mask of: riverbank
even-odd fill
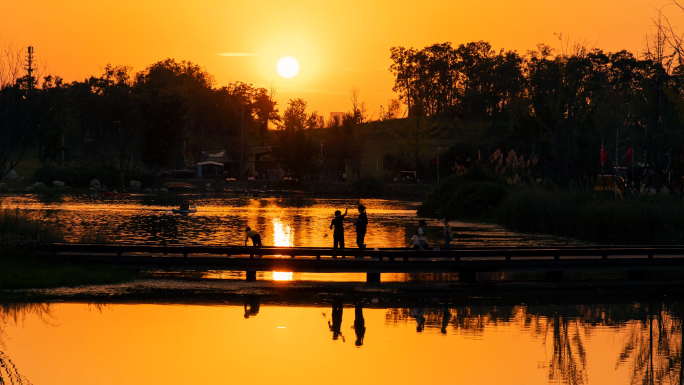
[[[268,281],[245,282],[241,280],[219,279],[176,279],[160,278],[152,279],[148,277],[128,282],[17,290],[0,290],[0,303],[15,302],[51,302],[55,301],[100,303],[225,304],[234,303],[240,305],[248,298],[258,297],[262,303],[289,304],[300,306],[321,305],[334,299],[353,303],[361,299],[383,306],[403,306],[408,304],[428,306],[440,303],[478,305],[524,302],[529,304],[548,302],[559,303],[621,301],[649,300],[660,297],[675,298],[684,297],[684,279],[663,279],[644,281],[604,280],[592,280],[557,282],[496,282],[462,283],[455,281],[429,281],[385,282],[379,283],[347,282],[295,281],[288,282]]]
[[[473,181],[453,176],[430,192],[419,208],[418,216],[455,219],[495,223],[507,229],[519,232],[543,234],[572,238],[593,243],[617,245],[684,245],[684,200],[680,194],[642,194],[629,196],[622,199],[609,192],[578,190],[551,190],[538,187],[513,187],[491,181]]]
[[[59,228],[38,219],[23,211],[8,209],[0,209],[0,289],[7,290],[14,289],[43,288],[124,282],[135,278],[138,273],[126,269],[84,264],[75,264],[51,261],[44,259],[37,258],[30,244],[37,242],[62,242],[63,238]],[[98,237],[89,233],[83,234],[84,240],[91,240]]]

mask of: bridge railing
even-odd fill
[[[168,255],[181,255],[185,258],[210,255],[216,256],[235,257],[240,256],[253,258],[264,257],[287,257],[294,258],[301,257],[321,259],[322,257],[339,258],[353,257],[392,261],[414,259],[444,259],[458,261],[470,259],[500,259],[507,260],[533,258],[565,259],[572,258],[633,258],[637,257],[654,258],[662,257],[673,258],[684,258],[684,246],[578,246],[556,247],[456,247],[451,250],[416,250],[408,248],[386,248],[368,249],[348,248],[342,249],[311,247],[288,247],[266,246],[262,247],[242,246],[165,245],[118,244],[100,243],[93,244],[79,243],[38,243],[34,245],[40,254],[52,254],[85,253],[115,255],[120,256],[126,253],[138,253]]]

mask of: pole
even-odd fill
[[[242,103],[241,106],[241,146],[240,167],[240,174],[238,175],[242,176],[244,172],[244,124],[245,126],[244,117],[244,103]]]
[[[616,127],[616,137],[615,154],[614,175],[615,197],[617,197],[618,191],[618,141],[619,129],[620,128]]]
[[[321,152],[321,166],[320,177],[320,181],[323,182],[323,143],[321,138],[320,142]]]
[[[602,165],[601,175],[602,175],[606,174],[604,172],[604,163],[605,163],[602,158],[601,161],[601,167]],[[601,152],[602,154],[603,152],[603,150],[604,146],[603,148],[604,144],[603,139],[602,137]]]
[[[436,161],[437,167],[437,179],[438,185],[440,182],[440,167],[439,162],[440,154],[439,152],[440,148],[437,141],[437,157]]]

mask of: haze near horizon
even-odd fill
[[[456,45],[482,40],[489,42],[495,50],[514,50],[522,54],[543,42],[559,50],[576,43],[612,52],[625,49],[639,56],[645,49],[647,36],[654,33],[659,10],[676,26],[684,25],[684,12],[667,0],[607,0],[601,2],[578,0],[571,4],[534,0],[524,0],[513,3],[501,0],[486,2],[443,1],[426,3],[419,6],[408,0],[370,2],[357,0],[321,3],[313,0],[275,1],[266,3],[206,0],[197,3],[152,0],[143,2],[130,0],[108,3],[74,0],[67,4],[42,0],[31,2],[8,0],[0,16],[0,41],[22,47],[33,45],[38,61],[49,73],[63,77],[67,82],[83,80],[92,75],[99,75],[107,64],[131,66],[137,72],[156,62],[167,58],[190,61],[203,67],[222,85],[237,81],[267,88],[274,86],[280,112],[285,109],[289,99],[301,98],[307,101],[309,111],[315,110],[327,118],[330,112],[351,110],[350,92],[354,88],[359,89],[359,100],[365,103],[369,115],[376,118],[379,106],[398,96],[392,91],[394,79],[390,71],[390,48],[396,46],[422,48],[431,44],[449,42]],[[276,65],[279,59],[289,55],[299,61],[299,72],[289,79],[278,75]]]

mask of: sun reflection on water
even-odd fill
[[[278,218],[273,218],[272,220],[273,228],[274,246],[287,247],[293,247],[293,232],[291,227],[285,224]]]
[[[272,272],[273,276],[273,280],[276,281],[293,281],[293,272],[282,272],[274,271]]]

